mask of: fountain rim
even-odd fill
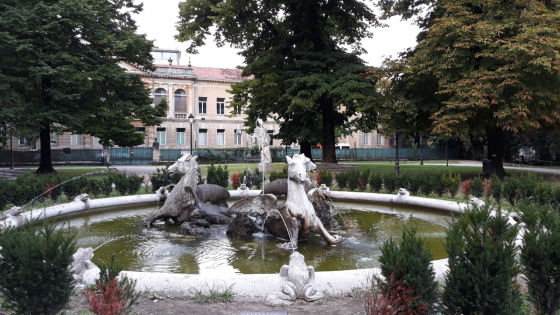
[[[187,274],[152,272],[122,271],[129,277],[137,280],[137,289],[153,292],[160,292],[178,294],[185,296],[193,295],[195,291],[205,293],[210,291],[229,288],[237,297],[248,300],[262,299],[278,290],[280,283],[279,274],[239,274],[225,275],[203,274]],[[32,209],[22,213],[16,217],[10,217],[0,223],[0,228],[24,226],[29,220],[42,220],[80,214],[91,211],[107,211],[116,207],[141,205],[157,203],[161,196],[157,194],[138,195],[91,199],[83,195],[78,196],[71,202],[43,208]],[[347,201],[417,207],[457,213],[461,213],[469,207],[467,203],[413,196],[358,192],[330,191],[329,195],[333,201]],[[372,276],[381,276],[379,267],[368,269],[355,269],[340,271],[328,271],[316,272],[315,284],[317,288],[331,296],[341,296],[350,294],[357,289],[366,289]],[[447,259],[432,261],[437,280],[442,282],[447,269]],[[261,190],[229,190],[230,198],[239,199],[260,194]]]

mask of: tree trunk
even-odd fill
[[[397,131],[396,136],[396,142],[395,146],[396,150],[395,163],[395,171],[397,176],[401,175],[400,174],[399,154],[399,134]]]
[[[323,129],[322,154],[322,163],[337,163],[336,152],[335,125],[335,115],[332,103],[332,99],[329,98],[322,100],[321,104],[322,124]]]
[[[41,144],[40,153],[40,163],[39,167],[36,171],[37,175],[38,174],[56,173],[52,165],[51,153],[50,132],[50,124],[45,122],[40,125],[40,146]]]
[[[488,147],[488,156],[491,161],[491,173],[496,175],[502,179],[506,174],[503,166],[503,162],[505,151],[505,136],[503,131],[498,129],[492,129],[487,131]]]
[[[313,160],[312,155],[311,144],[307,141],[300,141],[300,154],[305,154],[305,156],[309,158],[312,162]]]

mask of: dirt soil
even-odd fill
[[[234,298],[233,302],[200,303],[188,298],[168,297],[157,299],[152,296],[142,296],[137,304],[133,306],[131,314],[155,314],[159,315],[176,314],[240,314],[247,315],[266,314],[273,315],[296,314],[365,314],[363,300],[355,297],[327,297],[321,301],[310,303],[298,300],[295,304],[288,306],[282,306],[274,307],[264,304],[264,302],[245,301],[239,300]],[[66,314],[81,314],[79,315],[91,314],[87,309],[88,306],[83,296],[79,295],[74,295],[65,311]]]

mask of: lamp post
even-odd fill
[[[194,117],[192,113],[190,113],[188,117],[188,120],[190,124],[190,153],[192,157],[193,151],[193,146],[192,148],[193,142],[193,129]]]

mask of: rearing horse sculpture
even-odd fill
[[[316,214],[313,206],[308,198],[304,188],[304,183],[310,180],[308,172],[316,170],[316,165],[308,158],[303,154],[295,154],[292,159],[287,155],[288,171],[288,182],[287,201],[280,209],[290,233],[291,248],[297,248],[298,237],[307,235],[311,232],[315,232],[321,234],[327,243],[331,245],[337,244],[343,241],[343,238],[338,235],[331,235],[325,228]]]

